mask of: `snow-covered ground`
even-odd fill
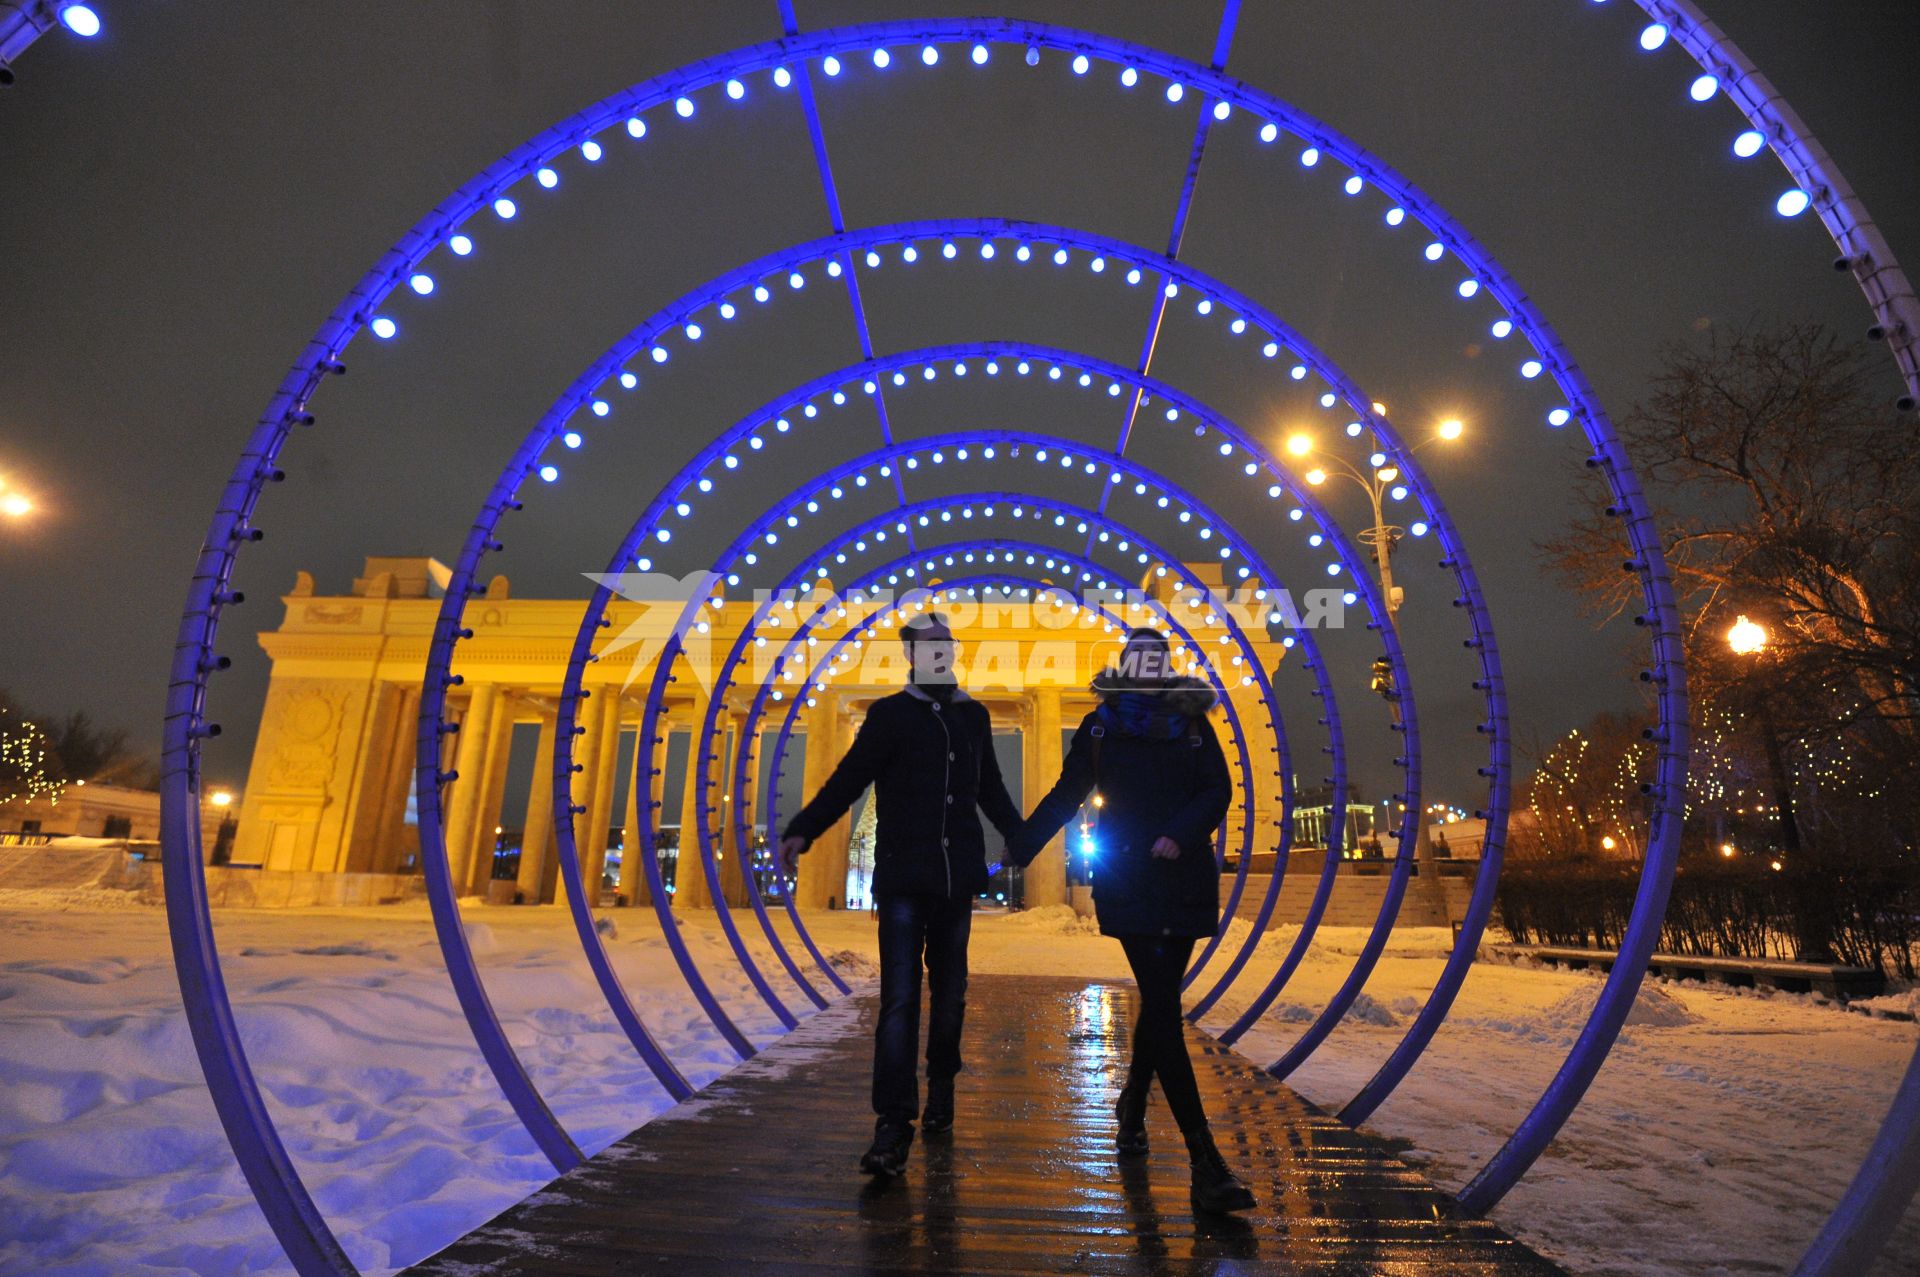
[[[1645,991],[1626,1035],[1563,1135],[1493,1217],[1582,1277],[1787,1272],[1866,1150],[1916,1041],[1916,1026],[1852,1015],[1808,999],[1664,984]],[[148,1275],[288,1271],[234,1164],[204,1088],[178,1004],[161,913],[107,906],[113,897],[78,892],[0,897],[0,1273]],[[488,1076],[451,996],[423,906],[373,910],[220,912],[215,921],[250,1055],[297,1165],[357,1264],[374,1273],[415,1261],[537,1188],[551,1173]],[[1591,975],[1480,964],[1422,1063],[1368,1125],[1393,1138],[1442,1185],[1457,1189],[1509,1131],[1558,1066],[1600,983]],[[466,916],[494,1003],[554,1111],[591,1153],[668,1105],[606,1011],[560,909],[473,908]],[[1441,967],[1444,932],[1398,932],[1358,1008],[1291,1082],[1313,1101],[1342,1104],[1384,1059]],[[719,1074],[733,1059],[683,987],[647,910],[617,912],[609,950],[651,1029],[697,1085]],[[1119,948],[1061,910],[977,919],[973,970],[1125,977]],[[1263,1061],[1275,1058],[1346,974],[1363,934],[1329,928],[1244,1051]],[[777,1025],[732,964],[711,913],[689,925],[690,942],[736,1021],[757,1041],[772,1041]],[[872,974],[872,919],[838,912],[813,919],[815,936],[853,978]],[[1920,1272],[1920,1209],[1914,1210],[1875,1277]],[[1292,939],[1288,929],[1264,939],[1238,995],[1249,999]],[[1224,1025],[1238,1009],[1231,998],[1208,1021]]]

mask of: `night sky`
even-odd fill
[[[107,33],[88,43],[56,30],[25,53],[0,114],[0,472],[41,504],[31,521],[0,524],[0,686],[45,715],[81,708],[158,750],[160,709],[185,581],[220,485],[288,363],[349,286],[417,218],[505,150],[588,103],[678,65],[780,34],[774,0],[686,5],[458,0],[268,5],[233,0],[99,1]],[[1661,345],[1751,319],[1824,321],[1855,338],[1872,318],[1814,216],[1781,220],[1772,205],[1789,180],[1773,159],[1734,160],[1735,108],[1687,99],[1695,67],[1678,48],[1641,52],[1642,12],[1624,0],[1356,0],[1256,3],[1242,15],[1227,71],[1324,119],[1422,186],[1495,253],[1550,318],[1616,416],[1643,395]],[[567,156],[556,191],[525,190],[513,224],[477,216],[472,258],[434,257],[435,295],[393,299],[399,339],[355,342],[258,514],[268,540],[244,553],[221,647],[237,664],[215,684],[209,780],[242,783],[267,667],[253,631],[276,626],[297,569],[340,594],[368,554],[433,554],[451,563],[479,501],[527,428],[583,367],[651,311],[730,267],[829,229],[797,99],[757,76],[740,104],[708,92],[691,122],[660,114],[642,143],[614,130],[598,166]],[[1632,627],[1601,630],[1541,574],[1535,543],[1557,531],[1585,473],[1578,433],[1546,428],[1553,387],[1516,376],[1520,350],[1488,339],[1493,304],[1456,297],[1460,264],[1427,265],[1417,228],[1387,229],[1380,194],[1343,195],[1341,166],[1300,167],[1296,146],[1261,147],[1244,112],[1214,130],[1181,257],[1272,306],[1358,378],[1410,435],[1457,415],[1469,426],[1459,446],[1425,453],[1482,572],[1509,670],[1517,742],[1525,749],[1606,708],[1635,705]],[[1080,79],[1052,52],[1034,69],[1004,45],[979,69],[955,47],[930,71],[906,48],[883,73],[862,58],[816,88],[849,226],[937,216],[1000,216],[1058,222],[1163,250],[1201,95],[1170,106],[1156,82],[1123,92],[1107,65]],[[817,275],[810,287],[706,338],[618,405],[553,488],[536,484],[495,560],[519,596],[581,595],[641,506],[704,439],[789,386],[860,359],[845,291]],[[1706,7],[1808,121],[1912,269],[1920,265],[1915,7],[1896,0],[1721,0]],[[1017,337],[1136,363],[1151,301],[1115,277],[962,256],[862,278],[879,351]],[[1475,806],[1480,748],[1460,617],[1430,539],[1397,559],[1435,797]],[[1304,425],[1331,443],[1343,422],[1183,300],[1171,308],[1153,370],[1274,441]],[[979,383],[900,391],[887,404],[900,437],[988,425],[1043,430],[1111,446],[1123,401],[1050,387]],[[659,566],[686,571],[805,474],[880,442],[870,407],[823,414],[718,490]],[[1315,586],[1323,563],[1253,484],[1184,432],[1144,416],[1129,453],[1205,494],[1293,580]],[[1112,0],[1004,5],[1009,14],[1101,30],[1206,61],[1220,14],[1215,5]],[[1360,631],[1330,637],[1364,787],[1386,786],[1391,742],[1363,680],[1372,642]],[[801,2],[803,28],[979,7]],[[1281,670],[1282,698],[1309,781],[1318,742],[1299,669]],[[1042,489],[1086,501],[1098,486],[1059,479]]]

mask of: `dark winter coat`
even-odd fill
[[[850,749],[812,799],[786,826],[782,836],[800,836],[810,843],[843,816],[871,783],[877,805],[873,891],[876,897],[909,893],[969,897],[984,891],[988,881],[984,837],[976,808],[984,810],[1005,838],[1018,829],[1021,817],[1005,786],[993,747],[989,711],[959,689],[946,705],[912,686],[872,703]]]
[[[1144,735],[1128,729],[1117,711],[1114,687],[1097,678],[1093,686],[1103,703],[1085,717],[1074,736],[1059,779],[1007,846],[1014,863],[1027,863],[1076,813],[1096,786],[1095,738],[1099,739],[1098,788],[1104,804],[1097,808],[1092,883],[1097,918],[1103,934],[1202,937],[1213,935],[1219,923],[1219,868],[1213,852],[1214,833],[1223,821],[1231,799],[1231,779],[1218,739],[1205,715],[1216,699],[1210,687],[1198,679],[1176,678],[1157,690],[1158,709],[1172,720],[1171,736]],[[1149,849],[1163,835],[1181,847],[1177,859],[1155,858]]]

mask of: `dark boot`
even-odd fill
[[[1150,1084],[1129,1082],[1119,1094],[1115,1107],[1116,1130],[1116,1147],[1119,1154],[1125,1157],[1143,1156],[1148,1152],[1148,1141],[1145,1123],[1145,1114]]]
[[[928,1136],[950,1132],[954,1123],[954,1080],[929,1077],[927,1099],[921,1119],[922,1132]]]
[[[882,1118],[877,1124],[873,1142],[859,1162],[862,1172],[872,1175],[893,1177],[903,1173],[909,1148],[913,1139],[912,1123]]]
[[[1191,1205],[1196,1214],[1219,1213],[1252,1209],[1256,1203],[1249,1189],[1228,1168],[1207,1126],[1201,1125],[1193,1130],[1184,1132],[1192,1167]]]

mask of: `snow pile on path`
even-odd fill
[[[1081,918],[1070,905],[1059,904],[1042,906],[1006,915],[1001,926],[1007,929],[1041,935],[1099,935],[1098,922],[1091,916]]]
[[[1690,1011],[1682,1001],[1652,983],[1642,981],[1625,1021],[1626,1026],[1669,1028],[1700,1023],[1701,1017]],[[1549,1006],[1540,1016],[1540,1023],[1546,1027],[1567,1032],[1578,1032],[1591,1016],[1604,986],[1599,978],[1590,979]]]

